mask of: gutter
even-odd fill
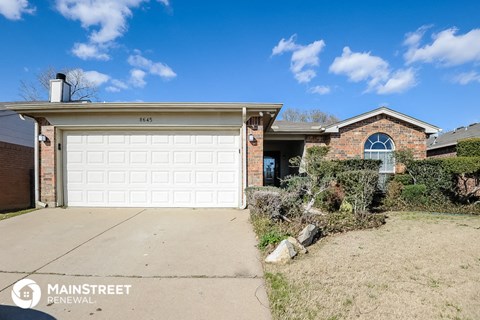
[[[31,119],[34,123],[34,204],[36,208],[38,206],[36,205],[41,205],[40,201],[39,192],[39,143],[38,139],[39,133],[39,126],[38,122],[35,118],[23,115],[24,114],[19,114],[20,119],[25,121],[26,117]]]
[[[243,107],[242,110],[242,139],[241,137],[243,151],[242,158],[243,179],[242,184],[243,188],[242,189],[242,204],[240,208],[241,210],[246,209],[247,205],[246,196],[245,190],[247,185],[247,144],[248,142],[246,137],[247,135],[247,126],[246,128],[247,114],[246,107]]]

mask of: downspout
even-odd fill
[[[247,117],[246,107],[243,107],[242,110],[242,139],[241,139],[243,147],[242,160],[243,164],[242,165],[243,170],[242,195],[243,193],[242,200],[242,205],[240,209],[245,209],[247,206],[246,195],[245,190],[247,186],[247,149],[248,145],[247,144],[248,142],[246,137],[247,135],[247,129],[246,125]]]
[[[34,205],[36,208],[40,201],[39,192],[39,143],[38,139],[39,133],[39,126],[38,122],[35,118],[19,114],[20,119],[25,121],[26,119],[24,118],[29,118],[33,120],[34,124]]]

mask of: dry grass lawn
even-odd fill
[[[480,319],[480,216],[460,216],[419,213],[390,213],[385,226],[372,230],[355,231],[325,238],[309,248],[309,254],[298,257],[286,266],[265,265],[273,312],[276,319],[459,319]]]

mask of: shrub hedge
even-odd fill
[[[480,157],[480,138],[470,138],[468,139],[464,139],[457,142],[457,156],[462,157]]]
[[[336,164],[335,169],[336,173],[339,173],[347,171],[364,170],[369,170],[378,171],[381,165],[382,161],[373,159],[366,159],[354,158],[356,159],[338,160],[331,161]]]
[[[441,159],[442,165],[445,171],[454,174],[461,174],[480,173],[480,156],[475,157],[457,157],[445,158]]]
[[[423,205],[427,203],[426,194],[427,189],[425,185],[421,184],[416,184],[418,185],[407,185],[403,186],[401,193],[402,198],[409,204],[413,204],[414,205],[419,204]]]
[[[378,183],[379,174],[377,170],[353,170],[340,173],[337,178],[345,193],[345,198],[353,207],[354,213],[359,213],[366,212],[372,202]]]
[[[403,185],[410,185],[414,183],[412,176],[411,176],[407,174],[396,174],[395,176],[394,174],[392,181],[394,181],[402,184]]]

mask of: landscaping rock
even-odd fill
[[[317,237],[320,231],[319,231],[318,227],[312,224],[309,224],[301,231],[297,239],[302,245],[306,247],[312,244]]]
[[[284,264],[291,260],[297,253],[294,248],[294,247],[289,241],[285,240],[283,240],[271,254],[269,254],[265,260],[265,262],[269,263],[280,264]]]
[[[288,236],[287,241],[291,243],[298,252],[305,254],[308,252],[306,248],[296,239],[293,237],[289,237]]]

